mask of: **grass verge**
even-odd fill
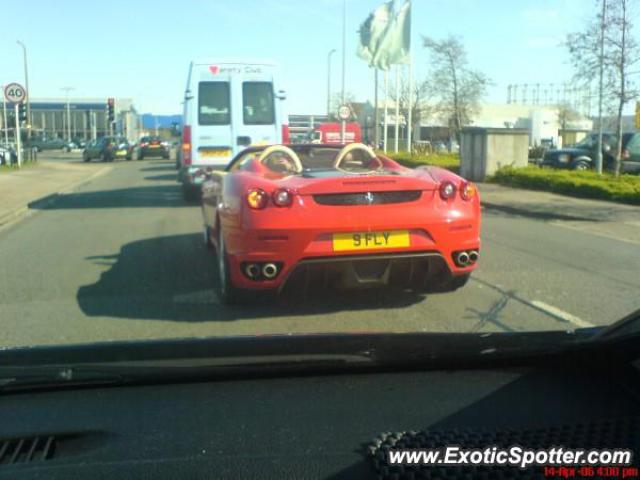
[[[518,168],[506,167],[497,171],[490,181],[506,186],[545,191],[583,198],[606,200],[636,205],[640,205],[640,175],[622,175],[618,178],[610,174],[599,175],[594,172],[544,169],[536,167]]]

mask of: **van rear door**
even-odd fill
[[[239,151],[250,145],[276,144],[281,142],[281,127],[278,121],[277,109],[272,72],[263,66],[247,67],[244,73],[238,80],[237,87],[232,94],[234,98],[233,103],[241,108],[235,112],[233,123],[235,150]]]
[[[192,164],[196,166],[203,166],[226,165],[232,156],[232,114],[231,110],[232,90],[229,77],[221,77],[214,80],[208,79],[199,81],[197,87],[196,103],[197,111],[195,117],[198,126],[193,129],[192,138]]]

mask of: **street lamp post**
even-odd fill
[[[66,94],[66,112],[67,122],[66,120],[67,140],[69,142],[71,142],[71,124],[69,94],[69,92],[74,90],[74,87],[64,87],[60,90],[63,90]]]
[[[336,48],[329,51],[327,58],[327,117],[329,117],[331,112],[331,60],[332,54],[336,53]]]
[[[342,74],[341,97],[341,106],[345,104],[345,88],[346,66],[346,0],[343,0],[343,20],[342,43]],[[346,121],[342,119],[341,126],[341,143],[344,144],[345,142],[346,125]]]
[[[5,86],[3,84],[2,88],[3,94],[3,120],[4,138],[5,146],[8,146],[8,126],[7,115],[6,98],[4,95],[4,90]]]
[[[31,92],[29,88],[28,72],[27,61],[27,50],[25,45],[19,40],[16,42],[22,47],[23,53],[24,74],[25,78],[25,87],[27,91],[26,103],[27,115],[27,137],[30,138],[31,136],[31,109],[30,100]]]

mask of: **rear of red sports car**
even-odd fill
[[[380,285],[394,285],[424,291],[451,291],[465,284],[479,257],[480,202],[475,186],[449,171],[434,167],[407,169],[385,157],[379,156],[377,168],[364,173],[350,172],[325,166],[308,167],[295,174],[280,174],[270,171],[255,158],[223,175],[217,196],[204,200],[205,220],[208,235],[223,257],[221,266],[232,288],[252,290],[281,290],[285,288],[307,288],[317,285],[341,288],[358,288]],[[215,207],[215,217],[207,223],[207,206]],[[304,150],[315,147],[298,147],[301,159],[306,159]]]

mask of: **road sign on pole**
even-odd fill
[[[4,89],[4,95],[7,101],[17,104],[21,103],[26,100],[27,94],[26,89],[21,85],[17,83],[11,83],[6,85]]]
[[[22,163],[21,133],[20,126],[19,110],[20,104],[15,102],[15,138],[18,164],[18,168],[20,168]]]

